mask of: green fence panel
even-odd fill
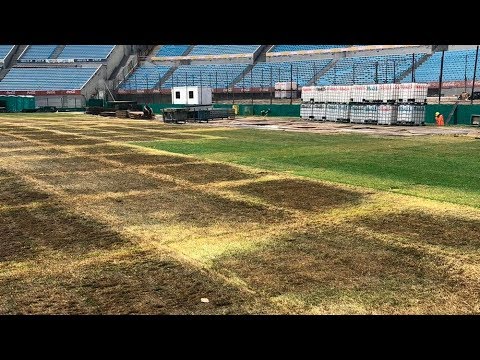
[[[450,120],[449,125],[471,125],[471,115],[480,115],[480,105],[460,104],[462,105],[458,105],[457,109]],[[425,123],[435,123],[435,112],[439,112],[443,114],[445,121],[446,121],[454,105],[452,104],[430,104],[426,105],[425,118]]]

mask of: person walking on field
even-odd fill
[[[435,117],[436,125],[439,126],[444,126],[444,119],[443,115],[438,112],[435,113]]]

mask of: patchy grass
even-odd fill
[[[470,249],[480,251],[480,221],[476,220],[463,219],[458,217],[431,214],[417,211],[403,212],[383,213],[373,214],[369,216],[358,218],[358,226],[364,226],[379,232],[398,235],[412,239],[418,242],[423,242],[434,245],[442,245],[462,250]]]
[[[187,163],[185,164],[181,164],[177,166],[158,166],[149,168],[149,171],[156,173],[165,174],[198,184],[205,184],[223,181],[231,181],[248,179],[252,179],[259,176],[252,173],[248,173],[233,166],[217,163]]]
[[[130,195],[94,200],[90,202],[84,201],[84,206],[96,212],[100,212],[111,218],[118,224],[132,226],[181,224],[183,226],[209,227],[215,224],[224,224],[228,226],[238,226],[280,223],[285,220],[286,215],[283,211],[273,210],[260,204],[253,204],[238,200],[229,199],[216,195],[205,193],[184,188],[178,188],[175,184],[164,181],[159,181],[158,190],[147,194]]]
[[[115,168],[113,165],[108,165],[100,163],[97,160],[80,156],[73,156],[69,157],[56,157],[37,159],[28,159],[19,164],[19,168],[22,168],[30,172],[43,173],[47,174],[52,173],[63,172],[67,173],[73,171],[94,171],[98,169]]]
[[[111,249],[123,241],[116,233],[111,231],[108,227],[92,219],[69,213],[56,206],[45,205],[36,207],[0,211],[0,230],[2,234],[0,246],[0,261],[23,260],[27,259],[38,253],[48,251],[60,251],[64,253],[85,254],[96,249]]]
[[[0,280],[0,313],[15,314],[191,314],[231,314],[246,313],[248,308],[254,301],[254,296],[244,292],[197,269],[166,256],[162,256],[155,252],[131,248],[128,253],[110,257],[106,261],[89,264],[52,273],[44,273],[19,276]],[[208,303],[201,302],[201,298],[209,299]],[[179,279],[188,279],[188,281],[179,281]]]
[[[232,188],[242,193],[252,195],[260,198],[274,205],[300,210],[312,210],[317,211],[339,206],[359,203],[362,197],[361,193],[342,189],[332,186],[309,181],[285,179],[273,180],[256,182]]]
[[[207,125],[183,126],[67,114],[0,116],[0,137],[5,133],[25,135],[24,139],[0,141],[0,313],[214,314],[237,313],[326,314],[480,314],[479,226],[480,209],[468,206],[479,204],[480,192],[473,183],[479,165],[469,155],[475,151],[475,141],[458,137],[383,138],[357,135],[326,135],[247,130],[226,130]],[[121,143],[127,139],[160,138],[147,146],[191,156],[176,155]],[[76,135],[94,135],[95,140]],[[322,183],[305,177],[331,181]],[[369,190],[343,184],[361,185]],[[247,166],[233,166],[229,161]],[[211,302],[200,302],[204,296]]]
[[[185,157],[176,156],[159,154],[152,154],[130,153],[132,154],[110,155],[104,158],[118,162],[119,162],[125,165],[134,165],[138,166],[149,165],[175,164],[192,161],[192,159]]]
[[[434,199],[445,200],[440,194],[443,189],[452,191],[456,196],[450,196],[448,201],[480,207],[480,191],[478,187],[477,175],[480,171],[480,164],[474,155],[478,149],[478,140],[466,137],[442,136],[429,136],[405,138],[380,137],[354,134],[350,135],[326,135],[260,130],[214,130],[201,133],[222,137],[217,139],[203,139],[196,141],[168,141],[144,143],[138,145],[189,155],[195,155],[217,161],[226,161],[274,171],[280,171],[313,178],[420,196]],[[416,190],[416,185],[422,185],[421,191]]]
[[[1,171],[0,176],[7,177],[0,181],[0,205],[7,205],[11,206],[28,204],[32,202],[41,201],[51,198],[47,193],[35,190],[29,185],[15,177],[14,174],[6,171]]]
[[[143,176],[139,178],[138,173],[116,170],[111,170],[106,172],[98,172],[78,173],[72,174],[68,173],[51,175],[39,175],[37,178],[66,192],[74,195],[85,194],[101,194],[107,192],[114,192],[112,193],[147,190],[154,190],[163,184],[156,179]]]
[[[315,227],[311,226],[285,235],[268,245],[240,254],[225,256],[216,260],[214,268],[219,271],[228,271],[243,279],[249,287],[261,290],[268,296],[275,298],[284,296],[297,298],[313,312],[343,313],[467,313],[479,311],[478,292],[478,283],[467,283],[454,277],[448,263],[414,249],[402,248],[376,241],[364,235],[338,228]],[[355,302],[355,308],[348,306]]]

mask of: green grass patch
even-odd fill
[[[170,152],[197,156],[211,160],[229,162],[275,171],[286,172],[311,178],[361,186],[480,207],[480,189],[478,185],[478,175],[480,171],[480,163],[475,155],[480,148],[480,141],[471,138],[447,136],[401,137],[381,137],[355,134],[327,135],[247,129],[249,130],[233,130],[203,131],[202,134],[220,137],[214,139],[180,140],[145,142],[138,145]]]

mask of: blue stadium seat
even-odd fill
[[[20,68],[11,69],[0,83],[0,90],[61,90],[80,90],[86,83],[95,73],[99,67],[67,68]]]
[[[277,45],[269,52],[282,52],[291,51],[312,50],[329,49],[338,48],[342,48],[350,46],[351,45]]]
[[[15,45],[0,45],[0,62],[3,62],[5,57],[7,56],[14,46]]]
[[[120,89],[128,90],[145,89],[152,89],[156,87],[159,81],[165,74],[170,68],[170,66],[156,65],[148,64],[148,63],[140,66],[133,72],[129,78],[120,85]]]
[[[461,81],[466,79],[468,80],[472,80],[473,76],[475,57],[475,49],[470,50],[450,51],[445,51],[443,75],[443,81]],[[436,52],[428,60],[416,69],[415,74],[415,78],[417,82],[435,82],[439,81],[441,61],[441,52]],[[477,70],[479,70],[480,60],[477,63]],[[408,79],[407,79],[401,82],[408,82]]]
[[[188,55],[216,55],[237,54],[253,54],[260,45],[196,45]]]
[[[28,47],[19,60],[20,62],[25,61],[29,61],[34,60],[39,61],[47,59],[49,59],[52,54],[56,48],[58,46],[56,45],[29,45]]]
[[[209,86],[213,88],[225,88],[239,75],[245,70],[247,64],[210,64],[206,65],[191,65],[179,66],[170,79],[163,86],[170,89],[172,86],[184,86],[186,85]]]
[[[392,83],[405,71],[411,67],[412,63],[412,55],[388,55],[386,56],[373,56],[367,57],[345,58],[339,60],[335,66],[325,73],[317,83],[319,85],[340,85],[363,84],[384,83]],[[417,60],[424,54],[417,54],[416,58]]]
[[[162,45],[156,55],[158,57],[181,56],[182,56],[189,46],[190,45]]]
[[[291,80],[301,86],[303,86],[307,84],[309,80],[313,78],[314,74],[320,72],[331,60],[328,59],[324,60],[317,60],[286,62],[258,63],[254,66],[251,73],[249,71],[244,78],[234,86],[239,87],[243,87],[247,88],[252,87],[268,87],[273,86],[277,82],[288,82]]]
[[[113,49],[115,45],[66,45],[65,47],[58,57],[58,59],[68,59],[87,60],[91,60],[100,61],[105,60]]]

